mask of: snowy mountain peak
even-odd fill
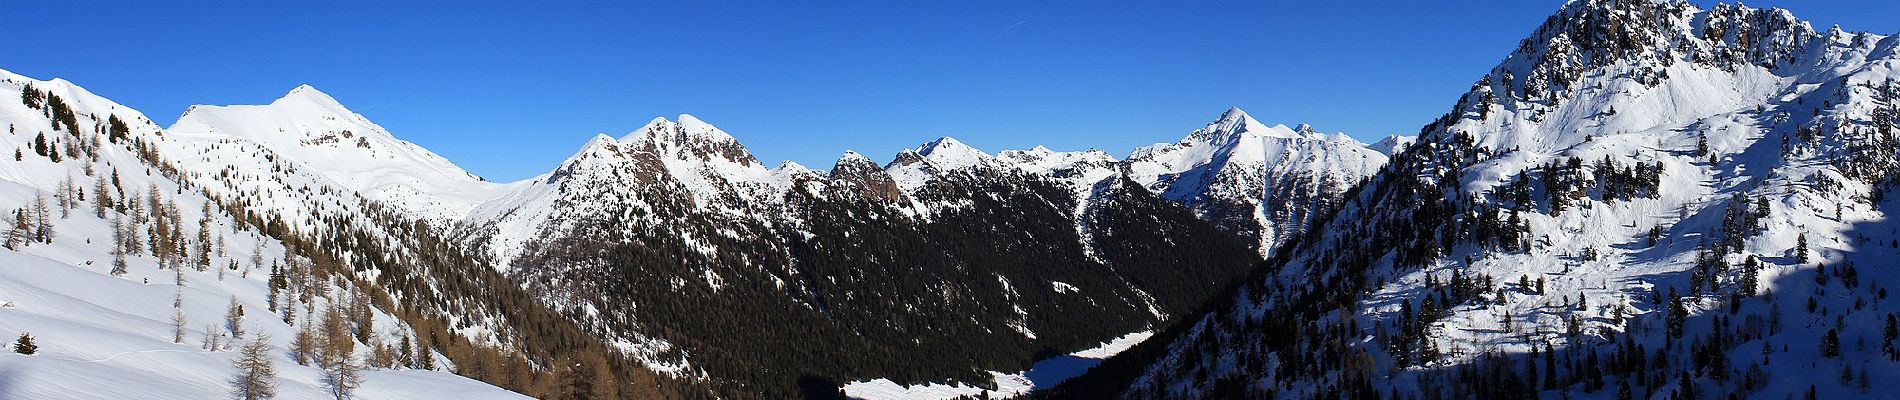
[[[1379,152],[1388,156],[1392,156],[1402,151],[1408,146],[1417,140],[1417,136],[1394,135],[1387,136],[1383,139],[1368,146],[1371,149]]]
[[[713,125],[689,114],[680,114],[673,121],[663,117],[656,117],[640,128],[622,138],[622,141],[630,143],[648,140],[662,140],[679,141],[692,140],[714,142],[737,142],[736,138]]]
[[[1298,138],[1302,136],[1299,132],[1284,125],[1275,125],[1270,127],[1262,123],[1238,107],[1232,107],[1221,115],[1218,119],[1190,135],[1189,140],[1213,143],[1230,143],[1236,141],[1245,136],[1258,136],[1284,138]]]
[[[345,117],[354,117],[358,115],[348,109],[330,95],[317,89],[309,84],[301,84],[270,103],[270,107],[287,108],[294,108],[300,111],[318,115]]]
[[[854,150],[846,150],[840,157],[838,161],[840,163],[848,162],[857,163],[870,163],[875,166],[875,162],[868,157]]]
[[[596,133],[589,141],[585,143],[575,155],[568,158],[571,160],[580,155],[598,149],[614,146],[619,143],[616,139],[603,133]]]
[[[1343,134],[1328,135],[1315,132],[1310,126],[1302,125],[1298,130],[1281,125],[1268,127],[1238,108],[1232,108],[1210,123],[1177,142],[1152,145],[1134,150],[1125,163],[1128,177],[1163,197],[1185,204],[1199,216],[1228,231],[1248,237],[1263,253],[1299,231],[1322,211],[1309,205],[1326,204],[1352,183],[1370,175],[1384,164],[1388,157]]]
[[[815,172],[814,170],[800,163],[789,160],[785,160],[772,169],[782,174],[785,173],[794,173]]]
[[[1232,120],[1253,119],[1250,115],[1242,109],[1237,106],[1232,106],[1222,114],[1218,120],[1226,121],[1227,120]]]
[[[1058,170],[1077,167],[1083,165],[1107,165],[1117,161],[1113,156],[1104,151],[1097,149],[1065,152],[1052,150],[1042,145],[1038,145],[1028,150],[1005,150],[998,153],[996,159],[1003,163],[1024,171],[1043,174],[1048,174]]]
[[[918,153],[942,170],[953,170],[977,166],[994,157],[991,155],[973,147],[967,145],[951,137],[946,136],[919,146]]]
[[[333,97],[308,85],[300,85],[267,105],[193,106],[166,131],[177,140],[165,144],[193,152],[222,147],[219,143],[231,141],[252,144],[280,159],[303,165],[341,186],[433,218],[454,219],[496,193],[498,186],[469,173],[442,157],[413,143],[399,139],[382,127],[345,107]],[[209,158],[191,158],[183,161],[217,163],[221,160]]]
[[[624,136],[620,141],[671,159],[705,162],[716,159],[723,163],[734,164],[747,168],[765,169],[752,155],[735,137],[711,124],[689,114],[679,114],[677,122],[661,117],[656,117],[644,126]]]

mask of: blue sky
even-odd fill
[[[1234,105],[1269,123],[1309,123],[1324,131],[1345,131],[1365,141],[1414,130],[1446,110],[1455,97],[1560,5],[1561,1],[1416,2],[1379,0],[1344,2],[1112,1],[766,1],[403,4],[398,2],[99,2],[0,0],[0,67],[38,78],[64,77],[169,124],[190,104],[255,104],[269,102],[300,83],[310,83],[387,128],[493,180],[512,181],[548,171],[596,132],[619,136],[654,117],[690,113],[732,132],[768,165],[787,158],[824,170],[847,148],[885,161],[900,149],[948,134],[987,151],[1045,145],[1062,151],[1098,147],[1121,156],[1134,146],[1176,140]],[[1757,1],[1750,6],[1781,6],[1816,24],[1889,34],[1900,29],[1900,3],[1891,0]]]

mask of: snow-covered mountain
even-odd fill
[[[375,200],[402,208],[408,214],[436,219],[453,220],[467,214],[474,206],[498,195],[504,188],[467,172],[440,156],[412,143],[397,138],[380,126],[344,107],[330,96],[308,85],[301,85],[267,105],[193,106],[165,131],[178,140],[208,142],[242,140],[266,147],[275,156],[296,163],[316,167],[311,169],[335,185]]]
[[[1058,153],[1044,149],[991,155],[947,137],[901,153],[885,167],[857,152],[847,152],[825,173],[790,163],[767,169],[727,132],[684,114],[675,120],[660,118],[618,140],[598,135],[551,173],[511,186],[508,193],[479,205],[456,227],[457,237],[548,303],[644,360],[651,368],[715,382],[730,395],[786,395],[796,377],[775,371],[791,371],[843,379],[887,378],[906,383],[951,379],[984,384],[982,370],[1019,370],[1043,348],[1078,350],[1154,326],[1202,301],[1202,293],[1185,289],[1219,283],[1246,270],[1253,261],[1239,244],[1144,190],[1112,180],[1117,164],[1104,153]],[[893,364],[945,346],[976,346],[992,349],[965,357]],[[1190,238],[1201,254],[1186,256],[1149,250],[1163,241]],[[827,349],[825,358],[779,353],[774,349],[806,343]],[[936,328],[894,323],[912,315],[939,322]],[[767,333],[734,338],[733,328]],[[783,331],[782,326],[807,326],[809,331]]]
[[[1387,155],[1342,134],[1321,134],[1307,127],[1266,126],[1236,107],[1177,143],[1158,144],[1135,150],[1124,164],[1129,177],[1165,197],[1191,207],[1198,216],[1251,241],[1264,256],[1281,243],[1303,231],[1307,224],[1337,207],[1334,203],[1347,189],[1374,173],[1386,163]]]
[[[1355,397],[1397,394],[1405,397],[1864,398],[1895,390],[1893,308],[1882,299],[1896,255],[1892,197],[1900,91],[1898,39],[1879,34],[1814,29],[1785,10],[1719,4],[1706,10],[1681,1],[1578,0],[1566,4],[1458,101],[1450,113],[1424,127],[1415,143],[1399,147],[1388,166],[1348,196],[1337,214],[1282,247],[1264,270],[1210,312],[1129,351],[1055,393],[1084,398]]]
[[[66,152],[122,151],[131,158],[106,159],[85,177],[138,169],[163,192],[209,206],[203,213],[264,245],[262,259],[298,265],[300,275],[264,283],[304,289],[284,314],[329,304],[328,290],[361,291],[399,329],[357,339],[370,347],[426,336],[456,373],[536,396],[606,388],[653,395],[792,396],[809,383],[948,386],[980,390],[1001,383],[1004,395],[1051,384],[1055,378],[1035,361],[1062,353],[1104,355],[1196,311],[1218,289],[1253,269],[1261,256],[1335,208],[1344,190],[1382,166],[1388,155],[1344,136],[1262,124],[1236,109],[1177,143],[1152,145],[1121,161],[1101,150],[1058,152],[1043,147],[988,153],[946,136],[900,152],[887,164],[848,150],[825,172],[788,162],[768,169],[730,134],[692,115],[656,119],[618,139],[599,134],[547,174],[515,183],[488,183],[418,145],[403,140],[307,84],[266,105],[194,106],[164,130],[135,112],[90,94],[60,96],[81,106],[48,103],[21,90],[24,110],[5,120],[17,126],[90,133],[48,139],[47,162]],[[24,187],[53,191],[64,185],[24,160],[3,177]],[[606,383],[581,390],[553,377],[598,373]],[[7,77],[17,84],[84,92],[71,84]],[[33,149],[31,137],[15,132],[20,149]],[[256,292],[220,291],[250,302]],[[118,241],[87,235],[81,243]]]
[[[15,150],[11,161],[0,163],[0,208],[10,213],[0,264],[0,334],[10,338],[30,334],[39,348],[34,354],[0,354],[0,398],[216,398],[229,396],[239,346],[248,340],[264,340],[278,371],[277,392],[282,398],[326,398],[320,367],[291,361],[299,329],[358,298],[368,302],[382,291],[347,279],[317,279],[314,274],[329,274],[237,211],[201,189],[204,179],[179,171],[161,157],[153,144],[167,140],[167,134],[140,113],[63,80],[40,81],[0,70],[0,120],[9,130],[0,136],[0,146]],[[359,347],[356,364],[371,366],[356,394],[365,397],[410,398],[445,396],[468,398],[522,398],[519,394],[446,372],[454,363],[424,343],[427,335],[398,316],[397,308],[365,307],[350,321],[360,335],[338,338]]]

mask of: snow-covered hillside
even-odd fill
[[[504,189],[502,185],[485,181],[424,148],[398,138],[361,115],[347,109],[330,96],[308,85],[301,85],[267,105],[193,106],[165,131],[176,140],[202,142],[242,140],[266,147],[276,157],[309,166],[315,172],[341,187],[373,199],[403,208],[412,215],[452,221],[463,216],[478,204],[498,196]],[[212,159],[205,162],[230,162],[222,159]]]
[[[1896,143],[1897,42],[1893,36],[1815,29],[1784,10],[1718,5],[1704,11],[1686,2],[1582,0],[1567,4],[1410,145],[1402,146],[1386,169],[1348,198],[1338,215],[1282,249],[1268,271],[1195,325],[1156,336],[1160,342],[1121,368],[1066,392],[1133,397],[1329,397],[1395,393],[1420,397],[1651,397],[1850,398],[1893,392],[1894,310],[1884,295],[1897,254],[1892,223]]]
[[[165,218],[140,217],[140,198],[180,197],[181,221],[195,209],[215,225],[264,245],[260,258],[333,276],[330,290],[360,290],[411,336],[439,339],[443,363],[472,364],[457,373],[537,396],[563,391],[571,360],[589,352],[611,359],[583,367],[618,379],[604,387],[768,397],[786,394],[803,376],[900,384],[989,385],[988,372],[1030,369],[1039,355],[1082,351],[1108,340],[1165,326],[1258,261],[1258,256],[1334,208],[1342,190],[1377,169],[1398,143],[1376,150],[1342,135],[1263,125],[1236,109],[1179,142],[1143,148],[1126,161],[1099,150],[1060,152],[1041,147],[988,153],[947,137],[899,153],[887,164],[849,150],[826,172],[787,162],[767,169],[731,135],[692,115],[656,119],[620,138],[597,136],[546,175],[509,184],[486,182],[422,147],[401,139],[307,84],[266,105],[195,106],[163,130],[135,112],[90,94],[61,94],[65,105],[27,94],[10,119],[15,148],[33,150],[0,172],[22,187],[54,192],[112,179],[117,208],[135,229],[160,230]],[[84,93],[70,84],[8,76],[23,88],[30,82],[46,91]],[[911,361],[944,348],[984,349],[963,356]],[[75,183],[33,167],[36,159],[68,170]],[[754,336],[732,337],[730,321],[741,315]],[[251,256],[219,253],[193,262],[221,264]],[[776,352],[783,346],[829,348],[818,355]],[[295,275],[287,285],[318,293],[309,276]],[[156,257],[192,256],[184,250]]]
[[[278,375],[280,398],[329,398],[320,381],[322,370],[294,362],[289,355],[301,326],[352,298],[368,299],[362,287],[306,277],[309,260],[286,253],[282,242],[241,221],[169,165],[153,163],[159,153],[151,146],[166,134],[143,115],[62,80],[40,81],[0,70],[0,120],[9,130],[0,137],[0,148],[14,149],[13,160],[0,164],[0,208],[11,215],[0,254],[0,335],[31,334],[38,346],[36,354],[0,354],[0,398],[216,398],[229,396],[240,341],[267,336]],[[379,308],[365,308],[352,325],[363,332],[351,340],[358,348],[354,363],[372,366],[357,394],[369,398],[410,398],[448,395],[469,398],[519,398],[524,396],[443,371],[450,363],[425,346],[408,325]],[[295,291],[272,290],[273,279],[285,279],[287,273],[304,288]],[[238,306],[237,328],[227,323]]]

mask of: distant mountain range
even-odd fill
[[[1192,398],[1867,397],[1895,390],[1896,320],[1884,292],[1900,253],[1900,231],[1888,218],[1900,151],[1900,38],[1813,27],[1784,10],[1666,1],[1577,0],[1565,5],[1419,134],[1365,144],[1343,134],[1263,123],[1233,108],[1178,141],[1134,149],[1125,160],[1100,150],[980,150],[946,136],[894,154],[888,162],[847,150],[825,171],[787,162],[767,167],[730,134],[692,115],[656,119],[618,138],[598,134],[545,174],[517,182],[489,182],[397,136],[307,84],[266,105],[193,106],[169,128],[67,81],[0,73],[0,138],[15,160],[0,164],[0,210],[12,211],[0,271],[0,335],[33,334],[39,354],[0,356],[1,398],[225,397],[238,342],[261,340],[274,351],[286,397],[323,396],[341,364],[368,368],[360,397],[716,398],[1034,396],[1061,398]],[[127,385],[88,385],[108,376]]]

